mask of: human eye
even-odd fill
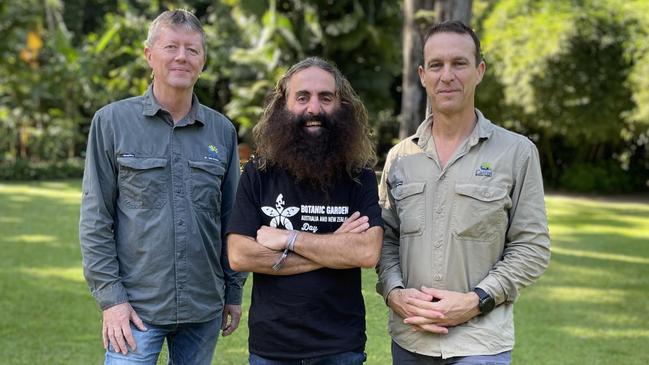
[[[326,104],[329,104],[333,102],[334,101],[334,97],[331,95],[325,95],[321,97],[322,102]]]
[[[200,53],[198,49],[190,47],[189,49],[188,47],[188,52],[193,55],[195,56],[200,54],[198,53]]]
[[[304,103],[308,102],[308,97],[306,95],[302,94],[298,94],[296,97],[296,101],[299,103]]]
[[[428,68],[432,70],[437,70],[441,68],[442,67],[442,63],[440,62],[431,62],[428,64]]]

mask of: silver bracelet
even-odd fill
[[[272,268],[274,271],[278,271],[282,268],[289,253],[289,249],[285,249],[282,253],[280,257],[275,263],[272,267]]]
[[[296,242],[299,231],[295,230],[291,230],[289,233],[289,237],[287,238],[287,242],[286,249],[292,252],[294,249],[295,242]]]

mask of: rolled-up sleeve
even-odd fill
[[[86,153],[85,167],[82,188],[79,234],[83,263],[84,276],[95,299],[102,310],[115,305],[128,301],[127,293],[120,280],[118,262],[116,258],[116,246],[114,230],[115,216],[115,204],[117,193],[117,169],[115,159],[112,134],[102,118],[101,113],[97,112],[94,117],[91,124]]]
[[[376,287],[377,292],[387,300],[387,297],[394,288],[400,287],[404,287],[399,254],[399,220],[397,212],[395,211],[393,202],[388,184],[388,176],[394,157],[391,152],[387,158],[384,167],[379,187],[379,201],[382,211],[382,216],[384,223],[384,235],[380,259],[376,269],[378,276],[378,281]]]
[[[505,302],[514,302],[517,298],[521,289],[533,283],[544,273],[548,266],[550,258],[550,240],[545,207],[543,183],[538,152],[535,146],[528,141],[528,149],[520,154],[520,158],[515,169],[515,184],[511,192],[512,206],[509,212],[509,225],[506,235],[505,247],[502,260],[496,263],[491,271],[477,286],[485,290],[495,299],[497,304]]]
[[[242,304],[243,289],[248,273],[244,272],[237,272],[231,269],[228,260],[226,238],[227,226],[234,204],[240,173],[240,169],[239,158],[237,148],[237,140],[236,133],[233,128],[230,134],[230,141],[231,151],[228,163],[228,169],[222,183],[221,222],[222,222],[221,239],[222,240],[220,261],[224,272],[225,284],[225,304]]]

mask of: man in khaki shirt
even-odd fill
[[[417,70],[432,106],[432,113],[419,127],[416,134],[403,140],[389,151],[379,190],[385,228],[381,258],[377,268],[379,279],[377,290],[385,299],[390,309],[389,329],[392,339],[393,364],[509,364],[514,343],[513,305],[521,289],[533,283],[548,268],[550,246],[538,152],[532,142],[524,137],[494,125],[474,107],[474,93],[487,67],[481,58],[479,40],[471,29],[457,21],[440,23],[429,29],[424,39],[424,64]]]

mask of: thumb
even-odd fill
[[[132,310],[131,313],[130,319],[135,326],[141,331],[146,331],[148,330],[140,318],[135,311],[136,310]]]

